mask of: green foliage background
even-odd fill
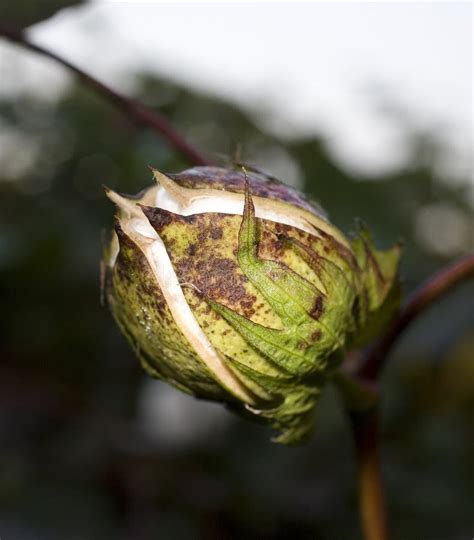
[[[268,442],[270,431],[229,415],[227,430],[173,449],[149,440],[140,428],[138,399],[145,376],[99,297],[99,265],[102,231],[111,225],[113,209],[102,193],[102,183],[124,192],[136,192],[152,182],[147,164],[165,171],[178,171],[188,166],[152,133],[135,128],[112,107],[77,84],[57,104],[46,103],[31,94],[0,102],[1,126],[15,129],[26,140],[33,140],[39,151],[20,175],[0,169],[0,535],[5,538],[44,539],[253,538],[334,539],[359,537],[352,442],[344,414],[334,391],[326,392],[318,416],[319,425],[311,444],[300,449],[281,448]],[[394,539],[465,539],[473,535],[474,465],[474,379],[473,284],[465,284],[415,324],[396,349],[383,379],[383,460],[390,517]],[[436,179],[431,167],[438,152],[437,134],[405,133],[413,148],[412,160],[399,173],[369,181],[356,177],[333,161],[322,139],[280,140],[264,132],[256,118],[224,102],[143,74],[136,96],[160,110],[197,145],[221,163],[242,143],[243,158],[272,171],[272,161],[261,156],[284,155],[304,173],[305,190],[328,210],[332,220],[346,232],[354,227],[354,218],[361,217],[374,232],[379,245],[387,246],[402,236],[406,242],[402,268],[405,292],[449,261],[428,251],[414,236],[414,221],[421,206],[446,201],[467,215],[471,212],[464,189]],[[21,145],[9,158],[14,162],[24,158]]]

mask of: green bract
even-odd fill
[[[200,398],[222,401],[236,411],[268,423],[280,432],[275,441],[285,443],[302,442],[312,430],[314,411],[324,384],[332,376],[346,347],[364,344],[378,332],[397,306],[398,289],[396,278],[399,256],[399,246],[383,252],[376,250],[367,232],[363,231],[351,242],[297,192],[264,175],[210,167],[198,167],[174,176],[154,171],[157,184],[136,197],[124,196],[109,191],[108,196],[117,206],[115,233],[106,258],[106,285],[107,297],[114,316],[148,373]]]

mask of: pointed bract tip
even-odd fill
[[[131,215],[135,215],[136,216],[140,215],[140,210],[135,202],[123,196],[109,188],[104,186],[105,192],[107,197],[121,210]]]
[[[168,182],[172,181],[166,175],[157,169],[154,169],[156,168],[150,166],[150,170],[152,171],[155,181],[159,184],[165,183],[165,186]]]
[[[182,188],[176,184],[173,180],[163,173],[157,169],[151,168],[153,173],[154,179],[157,183],[159,185],[165,189],[165,191],[172,193],[181,190]]]
[[[195,190],[189,189],[185,187],[181,186],[168,176],[156,169],[152,169],[156,183],[163,188],[168,195],[170,197],[181,207],[186,207],[190,202],[193,198],[195,194]]]
[[[151,171],[154,179],[159,185],[160,183],[160,178],[165,175],[160,171],[154,167],[150,165],[148,165],[149,170]]]

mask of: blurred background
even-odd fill
[[[359,539],[354,458],[349,426],[335,392],[329,388],[322,401],[312,442],[303,448],[285,448],[269,443],[271,432],[232,415],[219,406],[195,400],[145,376],[106,308],[100,306],[99,267],[102,237],[112,222],[113,209],[103,195],[101,184],[132,194],[151,184],[148,164],[173,173],[189,166],[156,134],[138,128],[53,62],[0,39],[0,538],[21,540],[144,539]],[[30,39],[56,51],[120,91],[133,96],[162,113],[213,161],[223,165],[240,144],[243,158],[304,191],[321,203],[337,226],[350,233],[358,216],[369,225],[381,247],[405,239],[402,275],[407,293],[435,270],[473,249],[472,106],[472,5],[468,3],[244,3],[70,2],[66,0],[1,0],[0,26],[11,29],[27,28]],[[460,540],[473,537],[474,463],[474,283],[458,288],[412,326],[397,347],[383,376],[382,447],[390,520],[394,539]]]

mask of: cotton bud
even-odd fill
[[[154,170],[156,184],[134,197],[106,192],[117,207],[115,233],[105,258],[107,298],[115,319],[148,373],[200,398],[223,402],[235,411],[269,424],[280,433],[274,440],[283,443],[297,443],[306,439],[314,424],[314,412],[323,387],[335,372],[347,347],[371,339],[396,305],[399,246],[384,252],[377,251],[367,233],[363,231],[351,242],[329,222],[322,212],[289,187],[260,173],[205,167],[197,167],[175,175],[166,175]]]

